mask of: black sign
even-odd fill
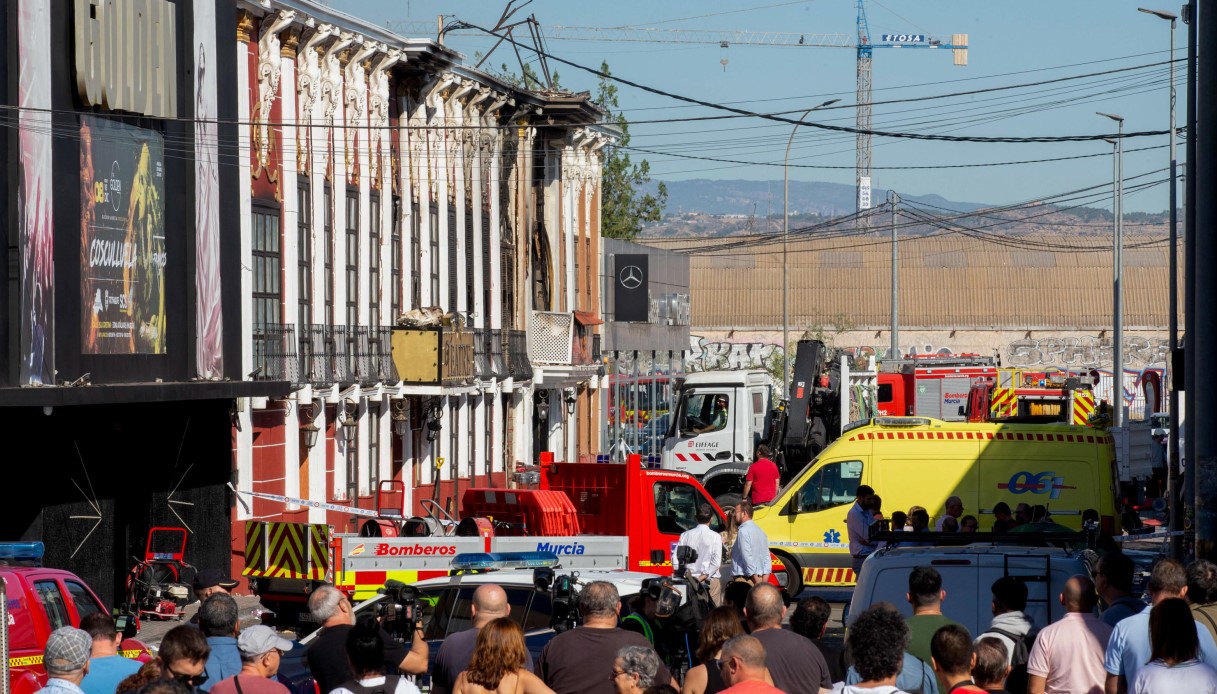
[[[648,322],[650,314],[648,264],[649,256],[645,254],[619,254],[615,256],[614,271],[614,313],[615,320],[623,322]]]

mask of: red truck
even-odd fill
[[[365,521],[359,534],[332,534],[325,525],[249,521],[246,527],[246,575],[265,606],[276,614],[275,624],[308,631],[310,618],[304,603],[315,584],[329,581],[358,600],[372,597],[390,578],[407,583],[449,575],[451,559],[458,554],[484,552],[546,552],[558,555],[563,569],[627,569],[663,575],[672,573],[671,552],[683,531],[695,526],[696,508],[703,503],[710,504],[717,515],[710,526],[717,531],[723,529],[724,513],[691,474],[643,467],[636,454],[626,463],[543,463],[536,489],[472,488],[463,492],[460,520],[434,518],[406,518],[382,511],[382,518]]]
[[[890,416],[926,416],[947,421],[965,421],[970,388],[977,382],[996,380],[997,368],[992,358],[971,354],[955,355],[913,355],[897,360],[883,361],[877,377],[878,396],[876,405],[879,414]]]
[[[71,572],[40,566],[45,546],[40,542],[0,543],[0,576],[4,586],[9,638],[9,681],[11,694],[32,694],[46,685],[47,677],[43,662],[45,644],[51,632],[62,626],[78,626],[83,618],[94,612],[111,612],[84,581]],[[146,659],[151,656],[146,646],[133,638],[136,627],[134,620],[120,619],[120,630],[124,636],[122,655],[138,659]]]

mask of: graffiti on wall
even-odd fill
[[[779,343],[712,341],[700,336],[690,336],[691,349],[685,363],[685,372],[738,369],[764,369],[769,360],[782,353]]]
[[[1003,365],[1013,367],[1044,366],[1056,366],[1064,368],[1110,366],[1114,361],[1112,339],[1085,336],[1081,337],[1047,337],[1016,340],[1008,344]],[[1166,339],[1127,335],[1124,339],[1122,360],[1126,366],[1147,366],[1166,363],[1169,349]]]

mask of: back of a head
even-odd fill
[[[108,614],[100,611],[89,614],[81,619],[79,628],[87,632],[94,641],[108,641],[112,642],[118,636],[114,619]]]
[[[136,673],[129,676],[119,682],[116,688],[116,694],[122,694],[141,690],[150,683],[161,678],[163,667],[159,659],[152,659],[142,665]]]
[[[1002,684],[1006,678],[1007,670],[1007,648],[1000,638],[992,636],[982,638],[974,644],[973,649],[976,659],[971,671],[973,681],[980,687],[989,687]]]
[[[817,595],[799,601],[790,619],[790,624],[793,631],[809,639],[819,639],[823,633],[825,626],[830,618],[831,608],[827,601]]]
[[[526,664],[527,653],[523,632],[520,626],[506,616],[491,621],[480,629],[476,638],[474,650],[468,669],[468,676],[471,682],[489,689],[495,689],[506,674],[516,671]]]
[[[1188,601],[1194,604],[1202,605],[1217,602],[1217,565],[1205,559],[1197,559],[1189,564],[1186,570],[1188,591],[1187,596]]]
[[[345,646],[348,659],[356,678],[360,678],[370,673],[381,673],[384,668],[384,642],[380,634],[380,630],[375,622],[360,620],[352,627],[347,636]]]
[[[1031,522],[1035,523],[1047,521],[1049,514],[1046,506],[1037,504],[1031,507]]]
[[[702,662],[709,662],[727,640],[743,633],[738,614],[735,608],[729,605],[724,605],[715,608],[708,612],[703,620],[697,647],[697,659]]]
[[[927,566],[917,566],[910,573],[908,581],[908,591],[913,604],[918,607],[937,604],[941,600],[942,580],[940,573],[934,568]]]
[[[1098,601],[1093,580],[1085,575],[1078,574],[1070,577],[1066,582],[1062,594],[1064,605],[1067,611],[1085,614],[1092,612]]]
[[[922,508],[917,508],[909,514],[912,526],[920,528],[927,528],[929,524],[929,518],[928,511]]]
[[[757,446],[756,453],[756,459],[766,458],[770,457],[772,453],[769,447],[765,444],[761,444]]]
[[[1008,504],[1003,501],[1001,501],[994,505],[993,509],[993,513],[995,516],[1000,515],[1005,515],[1007,516],[1011,514],[1011,510]]]
[[[745,609],[748,621],[754,628],[763,627],[770,627],[781,624],[785,605],[780,591],[772,585],[763,583],[752,587],[749,591],[745,605]]]
[[[856,499],[863,499],[873,495],[875,493],[873,488],[868,485],[863,484],[858,486],[855,496]]]
[[[1161,559],[1154,566],[1148,584],[1148,589],[1151,595],[1158,595],[1179,596],[1187,585],[1187,577],[1185,569],[1181,563],[1172,559]]]
[[[336,613],[343,595],[337,588],[332,585],[327,584],[317,587],[308,597],[307,605],[309,611],[317,623],[323,623]]]
[[[1160,602],[1152,608],[1149,626],[1152,655],[1152,660],[1163,659],[1179,663],[1188,661],[1196,658],[1199,650],[1198,626],[1188,604],[1182,598],[1169,598]]]
[[[896,511],[891,514],[891,525],[892,529],[899,530],[903,528],[907,523],[908,518],[906,513],[902,511]]]
[[[221,592],[212,595],[203,602],[199,609],[199,627],[206,637],[230,637],[235,633],[239,618],[239,609],[235,599],[227,593]]]
[[[697,508],[695,519],[698,524],[709,524],[714,519],[715,515],[713,508],[707,503],[702,503]]]
[[[766,665],[766,655],[764,647],[760,640],[750,635],[742,634],[727,641],[723,646],[721,659],[724,663],[732,658],[739,658],[748,669],[756,669],[763,670]]]
[[[931,640],[931,655],[938,665],[939,669],[947,673],[957,674],[969,672],[971,663],[972,645],[972,639],[967,629],[959,624],[949,624],[938,628]]]
[[[1135,563],[1132,558],[1120,551],[1114,551],[1104,554],[1099,563],[1099,572],[1110,586],[1119,591],[1127,593],[1132,591]]]
[[[904,652],[907,648],[909,637],[908,627],[902,615],[890,603],[880,602],[865,610],[850,627],[848,634],[848,645],[853,658],[855,668],[864,681],[882,680],[897,674],[901,669]]]
[[[638,675],[638,687],[645,689],[653,685],[661,664],[657,653],[650,647],[631,645],[620,648],[614,656],[622,661],[622,670],[627,673]]]
[[[495,584],[485,584],[478,587],[473,594],[473,605],[476,610],[475,623],[480,626],[493,619],[507,615],[510,610],[506,593],[502,587]]]
[[[209,657],[211,650],[201,630],[190,625],[180,625],[168,631],[162,639],[158,653],[163,663],[170,664],[181,661],[204,661]]]
[[[193,694],[194,689],[174,679],[162,679],[164,678],[151,681],[140,690],[140,694]]]
[[[1028,588],[1024,582],[1012,576],[1003,576],[995,581],[991,587],[992,597],[1001,612],[1023,611],[1026,607],[1028,595]]]
[[[605,581],[594,581],[587,584],[579,594],[579,605],[580,613],[583,619],[617,617],[620,601],[619,593],[612,583]]]

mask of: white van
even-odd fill
[[[917,566],[931,566],[941,573],[946,597],[942,607],[943,614],[965,626],[974,637],[987,630],[992,620],[991,586],[999,577],[1012,576],[1021,579],[1028,587],[1028,603],[1025,611],[1038,629],[1060,619],[1065,612],[1058,599],[1068,578],[1077,574],[1092,576],[1097,557],[1091,550],[1072,550],[1052,547],[1014,546],[979,543],[965,546],[930,546],[887,548],[873,553],[863,564],[845,622],[848,627],[866,607],[881,601],[892,602],[906,617],[913,614],[906,597],[910,572]]]

